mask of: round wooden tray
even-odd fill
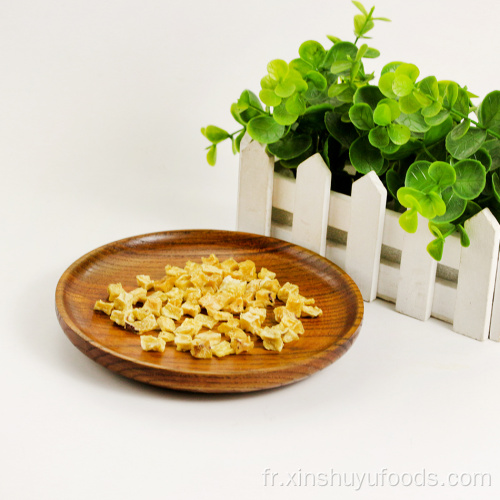
[[[56,288],[56,310],[61,327],[74,345],[94,361],[123,376],[152,385],[181,390],[211,393],[231,393],[253,391],[277,387],[300,380],[329,365],[347,351],[359,332],[363,315],[363,301],[357,286],[345,272],[326,259],[306,249],[277,239],[239,232],[211,230],[188,230],[156,233],[128,238],[102,246],[81,257],[64,272]],[[121,282],[127,291],[136,287],[135,275],[146,274],[155,279],[162,278],[166,264],[184,266],[187,260],[200,261],[212,253],[222,260],[231,257],[238,261],[252,259],[258,268],[265,267],[276,272],[281,285],[288,281],[298,285],[302,295],[314,298],[324,314],[318,318],[303,318],[305,333],[299,340],[286,344],[281,353],[268,351],[258,344],[250,353],[210,359],[197,359],[168,345],[164,353],[142,351],[138,336],[114,325],[105,314],[92,311],[95,300],[106,299],[107,284]]]

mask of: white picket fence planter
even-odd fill
[[[398,222],[399,214],[385,208],[387,196],[385,187],[373,171],[354,182],[351,197],[330,190],[331,173],[319,154],[310,157],[297,168],[296,180],[274,173],[274,159],[266,153],[263,146],[254,141],[241,144],[237,226],[238,230],[276,237],[308,248],[324,256],[347,271],[358,285],[365,301],[371,301],[378,297],[393,302],[397,311],[424,321],[431,316],[452,324],[454,331],[478,340],[490,339],[500,341],[500,268],[499,264],[500,226],[489,210],[485,209],[465,223],[472,243],[468,248],[461,248],[458,237],[452,236],[447,239],[442,260],[439,264],[429,256],[425,248],[431,237],[426,221],[422,220],[416,233],[409,234],[402,230]]]

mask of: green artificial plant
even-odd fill
[[[399,221],[403,229],[411,233],[417,230],[418,214],[425,218],[434,237],[427,249],[433,258],[440,261],[446,237],[458,230],[462,246],[468,246],[470,242],[463,222],[487,206],[500,221],[500,91],[496,90],[488,94],[478,106],[470,100],[477,97],[458,83],[429,76],[420,79],[419,67],[407,62],[392,62],[381,69],[378,83],[374,84],[374,73],[366,73],[364,63],[379,56],[379,51],[362,42],[377,21],[389,21],[385,18],[374,17],[374,6],[368,12],[360,2],[352,1],[360,13],[354,17],[354,43],[328,35],[331,45],[328,49],[316,41],[306,41],[298,48],[299,57],[289,62],[279,59],[269,62],[258,96],[246,89],[231,107],[231,114],[241,127],[233,134],[211,124],[201,131],[209,141],[207,160],[210,165],[215,165],[218,144],[225,140],[231,140],[234,154],[239,152],[241,139],[247,132],[253,140],[266,145],[267,152],[277,158],[276,168],[293,172],[300,163],[315,153],[319,153],[332,172],[332,189],[349,194],[353,181],[372,170],[376,172],[388,190],[388,206],[402,212]],[[346,167],[350,163],[355,171]]]

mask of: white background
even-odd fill
[[[497,498],[500,492],[500,346],[490,341],[480,343],[453,333],[449,325],[433,320],[423,323],[395,313],[393,305],[378,301],[367,305],[362,332],[351,350],[338,362],[307,380],[285,388],[244,396],[200,396],[155,389],[120,378],[86,358],[67,340],[56,321],[53,295],[59,277],[74,260],[96,247],[123,237],[163,230],[199,228],[235,229],[238,161],[222,144],[216,168],[207,167],[201,127],[211,123],[236,131],[228,108],[245,87],[257,91],[269,59],[293,59],[301,42],[312,38],[329,46],[326,33],[352,41],[352,18],[357,11],[348,0],[266,0],[244,1],[58,0],[1,0],[0,17],[1,317],[0,497],[11,500],[215,498],[436,498]],[[409,2],[377,0],[375,12],[394,21],[377,25],[370,44],[382,51],[381,59],[369,62],[366,69],[377,71],[393,59],[416,63],[424,76],[452,79],[481,96],[500,87],[498,61],[500,4],[491,0],[472,3],[450,0]],[[305,473],[330,476],[331,472],[346,473],[346,484],[307,486],[281,486],[293,473],[296,484]],[[464,481],[476,473],[490,473],[491,487],[447,486],[448,474],[464,474]],[[439,486],[428,485],[431,473],[439,476]],[[395,486],[398,475],[413,486]]]

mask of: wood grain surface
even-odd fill
[[[300,380],[329,365],[346,352],[359,333],[363,315],[363,301],[357,286],[345,272],[326,259],[304,248],[276,239],[247,233],[212,230],[189,230],[156,233],[127,238],[101,247],[81,257],[64,272],[56,288],[56,310],[60,325],[72,343],[86,355],[103,366],[125,377],[157,386],[180,390],[210,393],[232,393],[253,391],[277,387]],[[298,340],[285,345],[281,353],[267,351],[257,343],[251,353],[208,359],[195,359],[187,352],[180,352],[168,344],[164,353],[142,351],[139,337],[115,325],[105,314],[93,311],[95,300],[106,299],[107,284],[121,282],[127,291],[137,287],[135,275],[148,274],[155,280],[164,276],[164,265],[169,264],[183,267],[187,260],[200,261],[212,253],[216,254],[221,261],[232,256],[237,261],[252,259],[258,268],[265,267],[276,272],[281,285],[288,281],[299,285],[301,295],[314,298],[324,314],[318,318],[302,318],[306,333]]]

